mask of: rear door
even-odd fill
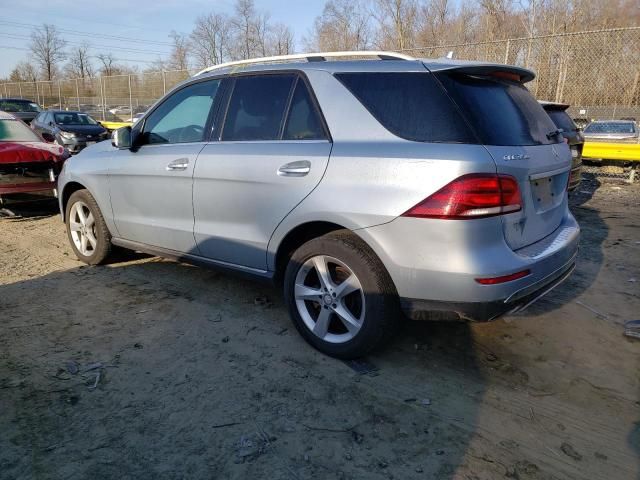
[[[305,79],[296,73],[270,73],[238,76],[230,79],[230,96],[225,111],[224,122],[214,141],[206,145],[200,154],[194,174],[194,187],[193,196],[195,220],[194,233],[200,255],[219,261],[266,271],[266,250],[270,237],[281,220],[315,188],[325,172],[331,149],[328,133],[314,97]]]
[[[557,128],[541,106],[519,81],[504,76],[494,77],[450,72],[437,74],[438,76],[494,159],[498,173],[512,176],[517,179],[521,190],[523,205],[521,211],[502,216],[505,239],[509,246],[515,250],[534,243],[552,233],[560,224],[567,211],[567,187],[571,164],[571,153],[561,134],[557,133]]]

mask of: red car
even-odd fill
[[[45,138],[41,137],[30,129],[26,124],[12,115],[4,112],[0,112],[0,204],[7,200],[30,200],[46,197],[57,196],[56,186],[57,182],[57,177],[61,170],[64,162],[69,156],[68,152],[59,145],[47,143]]]

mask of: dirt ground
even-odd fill
[[[360,375],[349,365],[314,352],[294,331],[277,290],[230,276],[156,258],[130,254],[105,267],[85,267],[73,258],[58,215],[24,210],[25,217],[0,218],[0,479],[466,479],[640,479],[640,341],[623,336],[624,321],[640,318],[640,187],[589,179],[572,199],[572,209],[583,229],[578,268],[569,281],[522,314],[484,325],[407,323],[390,348],[365,360],[378,371]]]

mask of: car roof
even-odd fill
[[[388,60],[367,60],[297,61],[273,63],[261,63],[224,67],[203,72],[196,77],[227,75],[240,73],[289,70],[309,71],[318,70],[334,73],[361,72],[424,72],[425,67],[432,72],[457,70],[463,73],[477,74],[481,75],[499,71],[519,75],[524,83],[535,78],[535,74],[527,69],[511,65],[483,62],[443,59]]]
[[[2,111],[0,111],[0,120],[17,120],[17,118],[13,115],[9,113]]]

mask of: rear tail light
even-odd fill
[[[578,148],[576,145],[572,145],[570,148],[572,158],[577,158],[579,157],[579,153]]]
[[[517,181],[514,177],[506,175],[488,174],[468,174],[460,177],[445,186],[403,214],[403,216],[425,218],[452,219],[468,219],[494,216],[519,211],[522,207],[521,196]]]
[[[476,279],[476,282],[483,285],[492,285],[499,284],[519,279],[529,275],[531,270],[524,270],[519,272],[508,275],[496,277],[486,278],[480,278]]]

